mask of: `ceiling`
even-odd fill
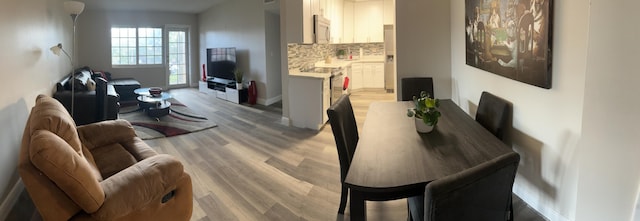
[[[79,0],[85,3],[85,8],[89,10],[111,10],[150,11],[177,12],[186,13],[199,13],[208,9],[217,4],[224,2],[229,0]]]

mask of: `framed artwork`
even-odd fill
[[[547,89],[551,88],[552,40],[552,0],[465,0],[466,64],[495,74]]]

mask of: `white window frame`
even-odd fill
[[[165,44],[165,27],[145,27],[123,26],[113,26],[110,28],[128,28],[135,29],[135,44],[136,60],[136,64],[113,64],[113,34],[110,35],[110,56],[109,56],[112,68],[160,68],[164,67],[166,62],[164,58],[166,53]],[[160,53],[161,53],[160,58],[161,64],[140,64],[140,43],[139,45],[140,40],[139,29],[141,28],[149,28],[160,29],[161,33],[160,38],[161,36]]]

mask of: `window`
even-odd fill
[[[163,50],[162,45],[162,28],[141,28],[119,27],[112,27],[111,32],[111,49],[112,65],[116,66],[123,65],[154,65],[163,64],[162,57]]]

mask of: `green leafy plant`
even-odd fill
[[[438,110],[439,104],[439,100],[429,97],[429,94],[422,90],[419,97],[414,96],[413,100],[415,107],[408,109],[407,114],[408,117],[415,117],[421,119],[425,124],[429,126],[433,126],[437,125],[439,117],[442,115]]]
[[[243,72],[237,69],[233,69],[235,70],[233,72],[237,83],[242,83],[243,81]]]
[[[346,53],[345,50],[341,49],[336,52],[337,57],[341,59],[342,57],[343,59]]]

